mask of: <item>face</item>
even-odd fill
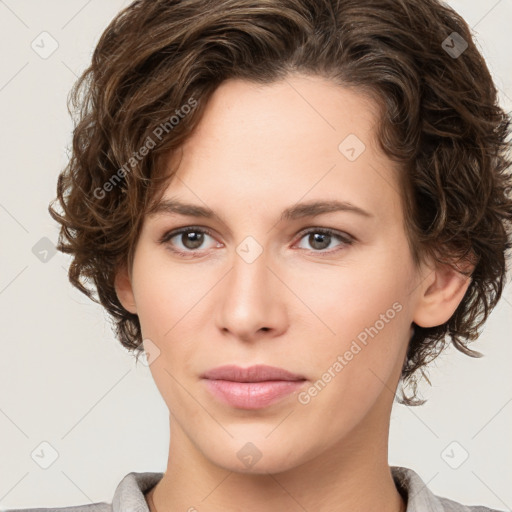
[[[378,151],[373,131],[378,117],[376,106],[365,97],[320,78],[296,75],[266,87],[238,80],[225,81],[215,92],[197,129],[184,145],[182,154],[168,159],[169,170],[180,164],[164,195],[158,212],[145,218],[134,256],[130,282],[116,286],[124,306],[139,316],[155,382],[171,413],[171,436],[181,434],[205,460],[233,471],[274,472],[292,468],[339,446],[361,442],[377,428],[389,422],[389,412],[410,336],[423,276],[413,263],[405,232],[397,176],[393,163]],[[282,368],[304,378],[294,382],[232,387],[230,392],[244,394],[243,403],[235,397],[229,403],[211,390],[219,383],[201,377],[205,372],[228,363],[244,368],[261,364]],[[178,213],[173,200],[213,211],[213,216]],[[244,465],[240,453],[262,454],[255,466]],[[337,210],[300,206],[337,202],[343,206]]]

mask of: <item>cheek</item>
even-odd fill
[[[410,319],[408,292],[411,278],[411,268],[406,258],[394,257],[375,259],[373,264],[352,265],[326,277],[316,276],[314,292],[307,294],[307,286],[303,287],[308,306],[321,321],[321,334],[304,335],[312,340],[314,346],[309,355],[316,378],[321,380],[320,387],[325,384],[324,399],[334,405],[340,398],[357,408],[375,399],[402,361],[402,355],[409,335]]]
[[[348,342],[359,336],[364,340],[364,333],[376,324],[379,331],[385,338],[401,324],[399,318],[405,316],[401,313],[405,308],[411,276],[407,262],[399,258],[395,260],[402,262],[399,266],[390,258],[377,260],[374,257],[373,262],[351,262],[337,268],[325,268],[313,275],[303,274],[294,278],[294,289],[307,307],[304,314],[316,317],[313,324],[308,320],[308,325],[315,325],[320,329],[315,339],[326,344],[324,353],[329,353],[328,347],[336,345],[339,350]]]
[[[169,405],[176,402],[180,389],[174,377],[182,381],[184,375],[191,376],[196,374],[192,363],[197,359],[198,339],[204,338],[200,332],[204,321],[200,316],[206,303],[200,301],[207,299],[206,293],[215,283],[209,283],[205,274],[199,275],[192,265],[174,264],[164,252],[158,249],[145,249],[136,254],[133,267],[133,280],[136,285],[134,292],[143,339],[149,339],[156,347],[155,351],[158,355],[150,365],[154,381]]]
[[[191,285],[190,274],[172,263],[162,248],[156,246],[152,248],[143,248],[137,252],[134,259],[133,270],[134,293],[138,316],[140,321],[144,337],[153,338],[163,341],[169,333],[181,318],[185,316],[195,298],[198,300],[198,291]]]

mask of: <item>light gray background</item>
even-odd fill
[[[168,447],[168,413],[147,367],[138,363],[116,342],[104,311],[70,286],[67,280],[68,257],[59,253],[35,256],[33,248],[44,236],[56,243],[58,230],[46,209],[54,195],[57,176],[66,163],[72,124],[66,109],[66,97],[74,81],[89,62],[95,44],[107,24],[129,1],[70,0],[60,1],[0,0],[0,31],[2,58],[0,73],[1,142],[0,235],[0,332],[0,507],[59,507],[111,500],[116,484],[130,471],[165,471]],[[390,439],[390,464],[414,468],[434,493],[468,504],[483,504],[510,512],[512,505],[512,383],[510,378],[512,294],[509,284],[502,300],[489,319],[479,341],[471,346],[485,353],[485,358],[472,359],[450,348],[429,371],[433,387],[424,387],[427,404],[417,409],[394,405]],[[499,87],[501,102],[508,112],[512,107],[512,75],[511,44],[512,0],[453,0],[449,2],[468,21]],[[56,51],[44,60],[30,45],[45,30],[59,43]],[[45,470],[40,467],[52,454],[45,441],[59,453],[56,461]],[[448,463],[458,465],[466,450],[470,457],[455,470]]]

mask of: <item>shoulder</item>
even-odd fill
[[[482,505],[465,505],[447,498],[435,495],[428,488],[426,484],[416,472],[408,468],[395,466],[391,466],[390,469],[397,488],[407,502],[406,512],[422,512],[427,510],[430,512],[504,512],[497,509],[493,509]]]
[[[496,509],[489,508],[485,506],[481,505],[464,505],[444,497],[436,496],[437,499],[440,503],[443,511],[450,512],[503,512],[503,511]]]
[[[45,508],[33,508],[11,509],[3,510],[0,512],[112,512],[112,506],[104,502],[100,502],[86,505],[75,506],[56,508],[57,507]]]
[[[103,502],[98,502],[90,504],[57,508],[56,507],[36,508],[0,509],[0,512],[124,512],[128,511],[137,512],[149,512],[144,494],[155,485],[163,477],[163,473],[153,472],[131,472],[125,476],[117,486],[111,503]]]
[[[482,505],[464,505],[460,503],[444,497],[436,496],[437,499],[440,503],[443,511],[450,512],[504,512],[497,509],[493,509]]]

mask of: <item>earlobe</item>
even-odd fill
[[[133,288],[131,283],[131,279],[128,273],[126,266],[121,267],[116,274],[115,283],[114,283],[117,296],[122,305],[125,309],[131,313],[136,314],[137,310],[134,297]]]
[[[465,275],[448,265],[442,265],[433,270],[421,288],[420,295],[413,320],[419,327],[433,327],[444,324],[450,319],[463,299],[466,292],[471,283],[471,277]],[[466,266],[465,271],[469,268],[472,272],[474,266]]]

